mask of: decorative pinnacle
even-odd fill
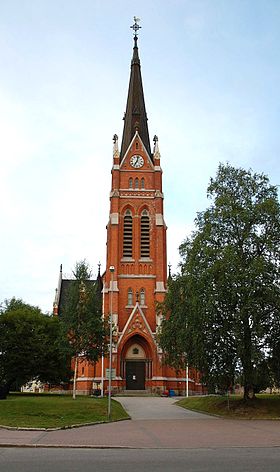
[[[170,279],[171,277],[171,267],[172,267],[171,263],[168,264],[169,274]]]
[[[139,18],[135,16],[134,17],[134,23],[130,28],[134,30],[134,37],[137,37],[138,35],[138,31],[141,27],[138,23],[140,22],[140,18]]]

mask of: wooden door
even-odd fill
[[[143,361],[126,361],[126,389],[129,390],[145,390],[145,362]]]

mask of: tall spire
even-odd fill
[[[147,120],[148,122],[145,106],[144,95],[142,82],[140,61],[138,53],[138,47],[137,43],[138,39],[138,31],[141,27],[138,25],[139,19],[134,17],[135,24],[130,27],[134,30],[134,41],[133,54],[131,62],[131,69],[128,93],[127,104],[124,119],[124,125],[120,156],[122,160],[136,131],[138,132],[149,155],[151,156],[150,143]]]

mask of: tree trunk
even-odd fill
[[[251,331],[249,323],[249,317],[246,313],[243,319],[244,333],[244,337],[242,361],[243,368],[244,388],[244,394],[243,398],[244,402],[252,400],[255,396],[253,385],[253,375],[252,352],[252,348]]]
[[[74,377],[73,384],[73,398],[75,401],[76,397],[76,382],[77,378],[78,362],[78,357],[76,354],[75,361]]]
[[[6,399],[10,389],[10,386],[6,384],[2,384],[1,386],[0,384],[0,400],[2,400]]]

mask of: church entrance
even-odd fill
[[[148,343],[143,337],[137,334],[131,337],[126,343],[123,348],[121,356],[121,368],[120,372],[125,384],[124,387],[127,390],[146,390],[148,380],[148,385],[152,376],[152,361]]]
[[[137,361],[132,360],[128,361],[127,359],[126,364],[126,389],[129,390],[145,390],[145,361]]]

